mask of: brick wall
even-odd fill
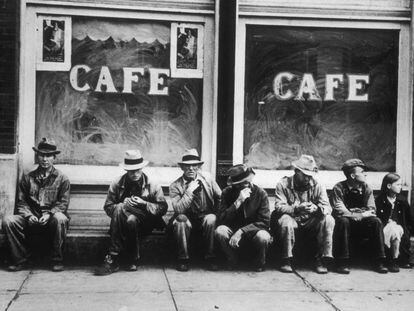
[[[16,123],[17,101],[18,62],[17,61],[18,54],[17,43],[18,37],[17,33],[18,29],[18,5],[19,1],[15,0],[0,0],[0,153],[12,154],[16,152]]]

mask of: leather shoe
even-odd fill
[[[283,259],[282,264],[280,268],[280,271],[286,273],[291,273],[293,272],[293,268],[292,267],[290,258],[285,258],[287,259]]]
[[[53,263],[51,269],[54,272],[59,272],[64,271],[64,265],[61,263],[55,262],[57,263]]]
[[[263,272],[265,270],[264,265],[258,265],[260,266],[256,266],[254,269],[255,272]]]
[[[117,256],[115,256],[108,254],[105,258],[103,264],[94,271],[94,274],[98,276],[103,276],[111,274],[118,271],[119,270],[119,266]]]
[[[348,266],[344,265],[339,265],[336,270],[337,273],[342,274],[349,274],[350,272],[350,270]]]
[[[321,258],[317,258],[315,261],[315,271],[319,274],[324,274],[328,273],[328,269],[327,268],[322,261],[322,259]]]
[[[24,262],[22,263],[9,265],[8,267],[8,271],[13,272],[15,272],[23,270],[26,268],[26,264]]]
[[[374,267],[374,271],[378,273],[383,274],[388,273],[388,269],[386,268],[382,262],[378,262],[380,263],[376,263]]]
[[[177,271],[183,272],[187,272],[189,269],[188,261],[186,260],[180,260],[177,265],[176,268]]]
[[[392,273],[398,273],[400,270],[398,265],[395,259],[392,259],[388,268],[388,271]]]
[[[219,269],[218,265],[217,264],[215,259],[208,259],[207,262],[207,270],[212,271],[218,271]]]

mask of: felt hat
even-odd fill
[[[37,147],[32,147],[32,148],[35,152],[44,154],[53,155],[59,154],[62,151],[57,150],[57,147],[55,141],[51,139],[46,138],[42,138]]]
[[[227,182],[228,185],[232,185],[239,184],[245,181],[247,181],[251,182],[255,174],[255,173],[252,168],[249,167],[244,164],[239,164],[230,168],[228,171],[229,176]]]
[[[149,161],[145,161],[142,156],[140,151],[138,150],[126,150],[124,158],[124,162],[120,164],[124,169],[125,170],[129,171],[130,170],[137,170],[142,168],[148,165]]]
[[[182,161],[177,163],[180,165],[193,165],[197,164],[201,165],[205,162],[201,161],[201,160],[199,155],[196,149],[187,149],[184,153],[182,157]]]
[[[297,160],[292,162],[292,166],[296,169],[300,170],[301,171],[306,175],[313,177],[315,177],[318,172],[318,168],[315,161],[313,156],[309,155],[301,155],[301,157]]]

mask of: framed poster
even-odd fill
[[[36,59],[36,69],[43,71],[66,71],[70,70],[71,66],[71,17],[63,16],[52,16],[38,15],[37,22],[37,36],[36,40],[37,44]]]
[[[170,54],[171,76],[175,78],[203,78],[203,53],[204,31],[204,26],[199,24],[179,23],[171,23],[171,47]]]

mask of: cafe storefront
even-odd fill
[[[271,190],[279,178],[290,173],[290,163],[301,154],[312,154],[320,167],[320,178],[328,189],[343,177],[340,167],[344,160],[355,157],[363,159],[370,169],[368,180],[378,190],[384,172],[396,171],[402,176],[405,190],[410,194],[412,185],[412,13],[410,0],[346,1],[275,0],[255,1],[244,0],[218,1],[209,0],[161,1],[90,1],[26,0],[21,8],[21,30],[20,105],[18,117],[19,168],[28,170],[36,164],[31,147],[43,136],[53,136],[62,151],[56,163],[76,185],[106,185],[122,171],[118,165],[125,149],[138,148],[151,163],[147,172],[165,186],[180,174],[177,162],[185,148],[198,148],[205,162],[204,169],[225,180],[225,171],[232,164],[245,162],[257,169],[256,183]],[[234,24],[233,32],[222,25],[222,19]],[[223,32],[229,40],[222,40]]]

